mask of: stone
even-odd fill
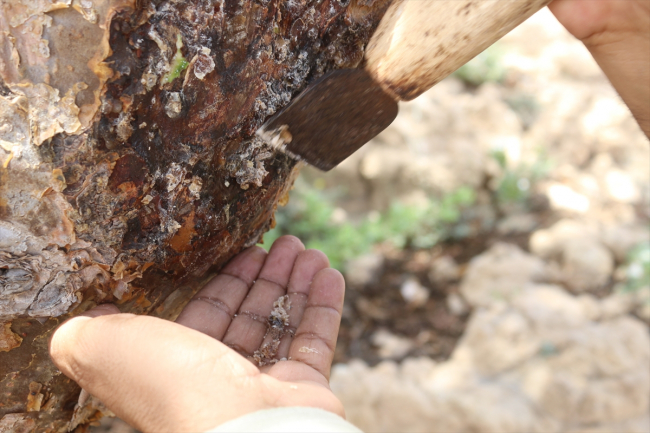
[[[613,318],[627,314],[633,314],[648,324],[650,324],[650,285],[641,286],[633,290],[629,289],[620,284],[614,287],[613,293],[601,301],[601,315],[605,318]]]
[[[497,301],[505,301],[522,291],[529,283],[544,281],[548,275],[544,262],[538,258],[526,253],[515,245],[503,243],[497,243],[487,251],[473,258],[470,262],[460,285],[460,292],[464,298],[471,306],[487,306]]]
[[[457,316],[461,316],[469,312],[470,308],[466,301],[457,293],[450,293],[446,299],[446,303],[447,307],[451,313]]]
[[[606,310],[606,300],[599,300],[589,295],[573,296],[557,285],[529,285],[526,290],[513,298],[511,306],[496,304],[475,310],[466,331],[449,360],[437,363],[427,358],[406,359],[400,364],[388,360],[372,368],[359,360],[333,367],[330,387],[344,404],[348,419],[364,431],[381,432],[455,432],[470,431],[483,433],[500,432],[602,432],[615,431],[646,432],[650,413],[650,337],[644,324],[635,318],[624,315],[615,318],[597,317],[592,310]]]
[[[588,197],[576,191],[572,188],[563,184],[555,182],[548,186],[546,193],[552,208],[555,210],[576,212],[574,213],[582,214],[586,213],[590,208],[591,204]]]
[[[566,245],[573,242],[587,238],[591,238],[598,239],[599,233],[598,228],[588,222],[571,219],[562,219],[548,228],[535,231],[531,236],[529,243],[530,251],[535,255],[544,259],[559,259]]]
[[[650,361],[648,335],[640,321],[627,317],[588,325],[574,333],[574,343],[555,354],[550,355],[547,362],[552,373],[542,388],[540,407],[555,417],[570,422],[590,424],[618,421],[642,415],[647,412],[650,401],[650,373],[646,367]]]
[[[528,289],[512,300],[512,304],[518,311],[522,313],[537,332],[541,333],[545,340],[553,340],[550,333],[556,330],[563,334],[567,334],[573,329],[583,326],[591,319],[585,306],[583,299],[573,296],[561,287],[554,285],[530,285]],[[600,304],[593,297],[589,296],[590,300],[597,302],[595,308],[600,309]],[[560,341],[554,340],[553,344],[560,344]]]
[[[537,226],[539,224],[537,215],[525,213],[523,214],[514,214],[506,216],[506,217],[498,222],[497,227],[498,234],[506,235],[528,233],[533,231]]]
[[[619,262],[625,262],[630,251],[636,246],[642,243],[650,244],[650,231],[646,225],[612,225],[614,224],[603,227],[600,238],[603,243],[614,255],[615,259]]]
[[[614,292],[613,294],[603,299],[600,303],[600,317],[604,319],[610,319],[625,315],[634,311],[637,304],[634,294],[632,293]]]
[[[447,255],[435,258],[431,264],[431,268],[428,275],[429,275],[430,280],[437,284],[442,285],[457,281],[460,277],[460,268],[451,256]]]
[[[637,433],[646,433],[650,431],[650,414],[636,418],[630,419],[616,423],[607,423],[595,425],[585,425],[569,427],[566,431],[566,433],[609,433],[614,432]]]
[[[381,254],[375,253],[370,253],[351,260],[346,265],[345,279],[348,284],[358,286],[364,286],[377,280],[380,274],[384,262],[384,258]]]
[[[406,357],[401,364],[401,378],[407,381],[410,381],[417,384],[422,382],[422,378],[426,378],[433,374],[438,364],[433,360],[427,357]]]
[[[410,352],[414,346],[414,344],[410,339],[393,334],[386,330],[379,330],[372,335],[371,340],[374,345],[378,347],[378,354],[383,359],[397,359],[402,358]]]
[[[537,417],[534,410],[516,394],[503,387],[495,386],[477,387],[445,394],[432,391],[427,387],[427,374],[436,367],[432,361],[419,359],[414,362],[405,362],[401,365],[385,362],[372,369],[358,360],[348,365],[338,365],[333,368],[331,384],[332,389],[346,407],[348,420],[366,431],[379,432],[456,432],[469,430],[482,432],[495,431],[516,433],[522,431],[540,431],[533,427]],[[504,403],[499,407],[485,403],[489,401]]]
[[[449,400],[448,409],[453,407],[465,424],[460,431],[472,431],[488,433],[493,432],[513,433],[557,431],[557,424],[537,412],[536,408],[525,399],[518,390],[509,388],[502,383],[490,383],[486,384],[477,384],[454,394]]]
[[[421,284],[417,278],[413,277],[409,277],[404,281],[400,287],[400,293],[409,306],[416,308],[425,305],[429,297],[430,291]]]
[[[562,270],[564,282],[570,289],[576,292],[582,292],[592,290],[598,290],[608,283],[612,275],[614,268],[614,260],[611,252],[595,239],[586,238],[565,244],[562,256]]]
[[[608,193],[611,198],[617,201],[627,203],[636,203],[640,198],[640,192],[636,184],[630,175],[620,170],[616,169],[608,172],[604,179],[606,188]]]
[[[475,370],[482,376],[489,377],[496,375],[516,366],[535,355],[541,348],[542,341],[535,335],[534,330],[528,320],[518,311],[511,309],[490,308],[492,309],[480,309],[474,313],[467,326],[465,333],[461,339],[457,350],[461,352],[466,351],[470,354]]]

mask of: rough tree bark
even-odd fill
[[[79,430],[107,410],[92,398],[79,401],[80,389],[55,369],[46,353],[49,334],[60,322],[101,302],[115,302],[122,311],[173,319],[191,295],[235,253],[257,242],[273,222],[273,209],[285,198],[297,172],[296,161],[276,153],[253,135],[265,119],[283,106],[312,79],[331,69],[357,66],[362,59],[364,46],[388,4],[388,0],[207,0],[177,1],[121,0],[0,0],[0,432]]]

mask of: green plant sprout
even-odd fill
[[[644,242],[632,249],[628,255],[626,270],[626,281],[623,290],[629,292],[633,292],[645,287],[650,287],[650,243]]]
[[[506,69],[502,62],[503,53],[499,43],[492,45],[454,72],[453,75],[461,80],[466,84],[472,86],[477,87],[487,82],[502,82],[506,75]]]
[[[533,185],[548,175],[553,166],[552,162],[547,156],[544,149],[540,147],[538,154],[533,163],[520,163],[516,166],[512,166],[508,163],[506,153],[501,150],[496,150],[491,153],[492,158],[497,162],[502,169],[503,173],[497,184],[496,191],[497,201],[501,204],[524,204],[530,196]]]
[[[182,54],[181,49],[183,46],[181,35],[179,34],[177,38],[176,44],[177,50],[172,59],[170,66],[170,70],[164,75],[162,79],[162,83],[165,84],[170,83],[180,76],[183,71],[188,67],[189,63]]]
[[[268,248],[280,235],[291,234],[300,238],[307,247],[321,250],[328,256],[332,267],[342,270],[347,261],[370,251],[374,245],[387,242],[398,248],[429,248],[448,237],[449,227],[460,219],[462,208],[473,204],[475,198],[474,191],[469,188],[461,188],[438,199],[430,198],[423,205],[408,205],[398,202],[393,203],[386,212],[369,214],[361,221],[355,224],[347,221],[339,222],[334,220],[335,207],[332,202],[332,194],[316,189],[299,179],[296,183],[289,205],[276,211],[276,227],[264,235],[264,247]]]

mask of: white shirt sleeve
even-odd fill
[[[206,433],[334,433],[363,433],[359,429],[339,416],[325,410],[306,407],[285,407],[258,411],[236,418],[218,426]]]

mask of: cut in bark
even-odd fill
[[[264,120],[288,103],[311,80],[332,69],[358,66],[363,57],[364,47],[388,4],[388,0],[301,0],[179,1],[157,2],[122,0],[1,0],[0,13],[0,432],[83,430],[87,424],[108,411],[92,397],[80,395],[80,389],[53,366],[46,351],[49,334],[62,321],[103,302],[115,302],[122,311],[174,319],[189,298],[237,252],[258,242],[273,223],[273,211],[286,197],[297,172],[297,162],[265,145],[254,133]]]

